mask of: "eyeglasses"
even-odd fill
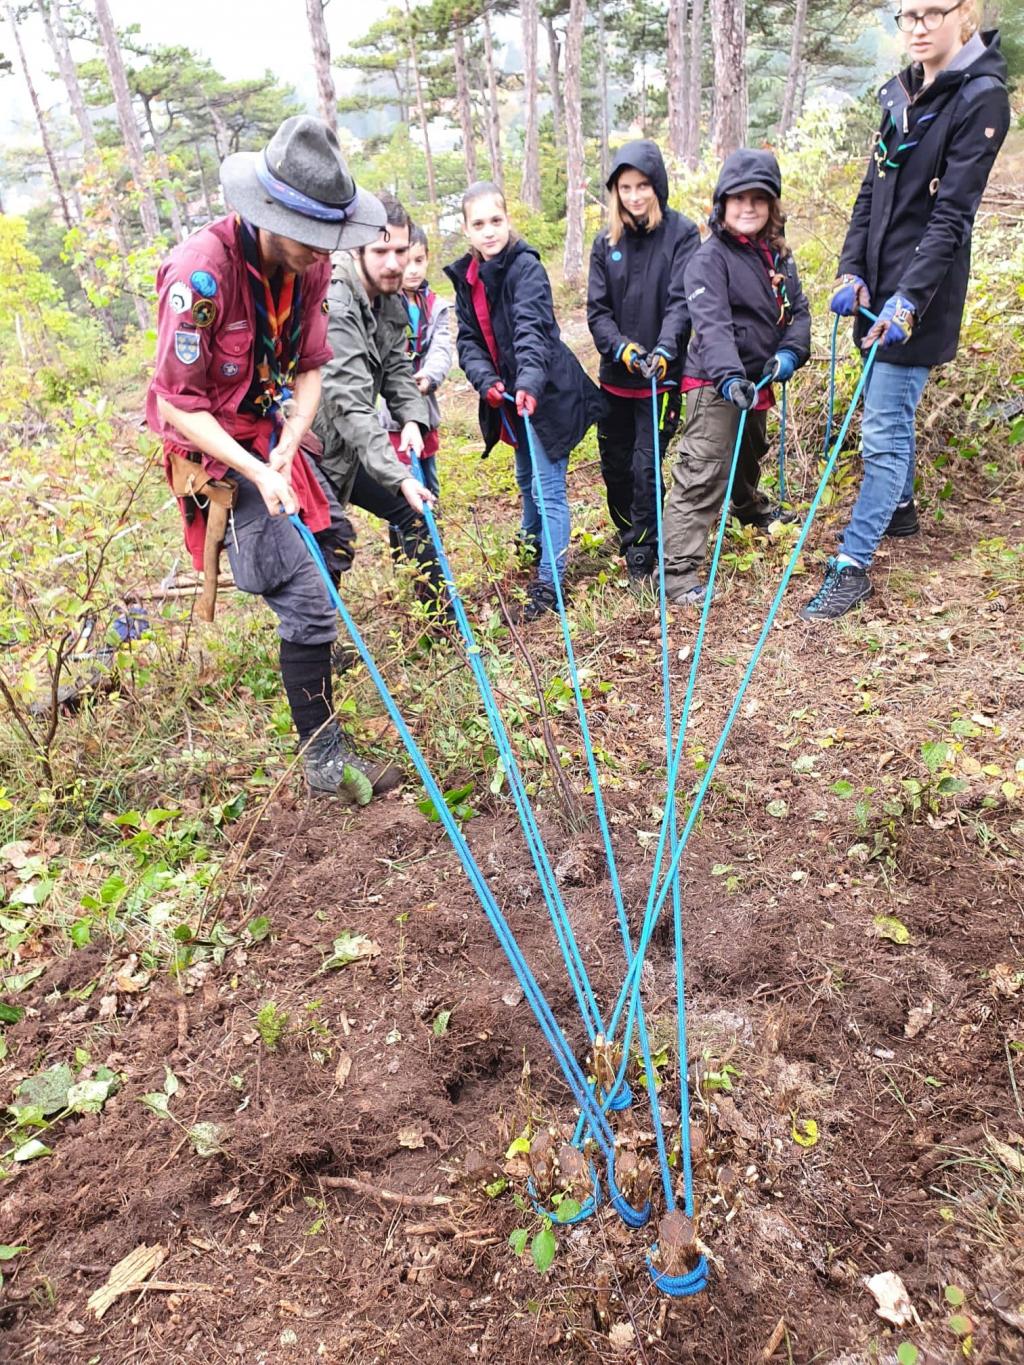
[[[961,7],[965,0],[958,0],[958,3],[945,10],[936,8],[932,8],[922,12],[902,11],[894,15],[897,26],[902,32],[912,33],[920,22],[926,32],[936,31],[943,23],[946,17]]]

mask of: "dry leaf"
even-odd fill
[[[90,1296],[86,1306],[100,1319],[118,1297],[142,1287],[145,1281],[163,1262],[166,1253],[163,1245],[155,1244],[151,1246],[141,1245],[126,1256],[112,1268],[105,1283]]]
[[[635,1348],[636,1342],[635,1332],[631,1324],[627,1322],[619,1322],[612,1326],[609,1333],[609,1343],[614,1350],[623,1352]]]
[[[1024,983],[1024,973],[1019,972],[1011,965],[1007,963],[997,963],[989,973],[989,985],[995,994],[1009,997],[1018,993]]]
[[[933,1000],[925,999],[921,1006],[915,1007],[909,1010],[904,1030],[905,1037],[909,1039],[915,1038],[927,1028],[933,1017],[934,1009]]]
[[[905,1285],[899,1276],[893,1272],[886,1271],[864,1279],[865,1286],[876,1300],[876,1311],[879,1317],[897,1327],[919,1324],[920,1319],[910,1300]]]
[[[339,1087],[344,1085],[352,1069],[352,1057],[342,1049],[339,1054],[334,1076],[335,1084]]]
[[[992,1152],[1007,1169],[1018,1174],[1024,1174],[1024,1154],[1008,1144],[1001,1141],[986,1133],[986,1141]]]
[[[401,1147],[409,1149],[418,1149],[425,1147],[425,1139],[420,1130],[413,1126],[407,1126],[398,1129],[398,1142]]]

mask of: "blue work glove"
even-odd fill
[[[667,376],[669,366],[675,358],[666,346],[659,344],[647,357],[641,366],[641,374],[648,379],[656,378],[659,383],[663,382]]]
[[[786,383],[791,379],[797,367],[797,355],[789,349],[784,348],[776,353],[766,362],[763,373],[774,382]]]
[[[756,400],[757,389],[753,382],[743,377],[729,377],[722,383],[720,391],[723,398],[732,403],[741,410],[747,410],[753,407]]]
[[[845,274],[836,281],[830,303],[831,311],[840,316],[854,316],[860,307],[870,308],[870,294],[865,281],[859,276],[852,274]]]
[[[888,299],[879,314],[877,320],[866,334],[861,344],[864,349],[869,349],[877,340],[883,348],[894,345],[905,344],[911,336],[915,319],[915,307],[905,296],[895,294]]]

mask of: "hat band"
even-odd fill
[[[343,223],[348,219],[350,210],[356,199],[355,194],[341,206],[326,204],[299,191],[274,175],[268,166],[265,151],[260,153],[255,164],[256,175],[261,185],[276,202],[305,216],[322,221]]]

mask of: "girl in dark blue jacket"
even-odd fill
[[[464,228],[472,250],[444,270],[455,285],[459,364],[480,396],[480,423],[488,454],[501,440],[515,447],[516,476],[522,499],[521,540],[540,555],[538,574],[518,619],[532,621],[557,605],[553,582],[564,574],[571,530],[566,481],[569,454],[596,419],[601,395],[560,337],[548,277],[537,252],[513,233],[501,190],[490,182],[480,182],[467,189],[462,205]],[[539,482],[554,550],[553,562],[542,534],[541,513],[533,492],[534,473]],[[537,465],[534,470],[523,418],[530,417]]]
[[[842,251],[831,308],[837,315],[855,315],[855,337],[866,350],[877,340],[880,345],[866,384],[862,422],[863,482],[836,556],[829,561],[823,586],[801,613],[806,620],[835,620],[872,594],[868,571],[883,536],[908,537],[920,529],[914,501],[916,410],[932,367],[952,360],[956,353],[969,276],[973,222],[994,161],[1008,128],[1010,113],[1006,84],[1007,70],[996,32],[979,33],[975,0],[936,7],[932,0],[905,0],[896,20],[906,39],[911,64],[880,89],[881,122]],[[879,315],[874,326],[857,312],[863,305]]]
[[[617,529],[632,585],[648,583],[658,560],[656,498],[661,496],[660,481],[655,478],[651,379],[656,376],[660,398],[661,450],[665,449],[679,419],[679,380],[690,328],[685,296],[684,268],[701,239],[693,221],[668,207],[668,179],[660,148],[650,139],[627,142],[617,153],[607,182],[609,222],[592,244],[588,291],[588,325],[601,358],[600,381],[606,402],[597,435],[610,515]]]
[[[742,149],[726,158],[715,189],[709,236],[693,256],[685,271],[687,301],[694,330],[685,361],[682,388],[687,394],[687,420],[672,473],[664,521],[666,591],[671,601],[700,605],[704,594],[701,573],[709,530],[719,513],[726,489],[742,409],[747,414],[732,491],[732,512],[741,523],[766,528],[783,513],[759,492],[760,463],[767,447],[767,413],[774,401],[770,385],[758,390],[755,384],[765,375],[784,383],[810,358],[810,312],[785,235],[781,205],[781,174],[775,156],[765,151]]]

